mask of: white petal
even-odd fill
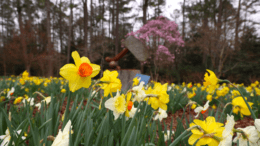
[[[69,120],[63,130],[63,134],[65,131],[65,133],[69,133],[69,131],[71,127],[71,121]]]
[[[196,113],[200,113],[203,109],[204,108],[200,106],[194,109],[195,114]]]
[[[258,131],[260,132],[260,119],[255,119],[255,122],[254,123]]]
[[[105,103],[105,107],[113,111],[115,111],[115,107],[114,102],[115,104],[115,99],[113,98],[108,99]]]
[[[204,106],[203,110],[207,110],[209,107],[209,101],[210,103],[209,99]]]

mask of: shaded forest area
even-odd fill
[[[137,4],[136,0],[35,0],[0,0],[0,76],[17,75],[26,70],[33,76],[59,76],[59,69],[65,64],[74,61],[71,57],[71,52],[77,50],[81,56],[85,56],[89,58],[92,63],[99,64],[102,70],[100,76],[102,76],[102,71],[109,68],[108,64],[105,60],[105,57],[113,57],[122,50],[121,41],[129,33],[133,32],[135,23],[145,24],[149,21],[161,16],[166,4],[165,0],[137,0],[142,2],[137,8],[130,7]],[[259,8],[260,4],[259,0],[183,0],[181,10],[171,10],[174,12],[168,20],[181,20],[180,22],[176,22],[182,38],[185,42],[183,48],[172,44],[168,46],[169,52],[175,56],[174,61],[170,63],[166,61],[157,66],[153,64],[143,64],[143,74],[151,75],[153,79],[157,79],[162,82],[173,82],[177,83],[186,82],[202,82],[204,73],[206,69],[211,69],[221,78],[226,78],[233,82],[247,84],[260,79],[260,38],[256,28],[260,25],[259,20],[253,20],[250,16],[259,12]],[[129,51],[118,63],[122,69],[140,69],[142,65]],[[154,39],[154,42],[158,47],[159,43]],[[155,52],[157,48],[153,48]]]

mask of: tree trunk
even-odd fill
[[[235,50],[239,50],[238,37],[239,29],[238,31],[240,24],[240,14],[241,4],[241,0],[239,0],[238,8],[236,17],[236,21],[235,36]]]
[[[185,0],[183,1],[182,12],[183,19],[182,26],[182,38],[184,41],[185,37]]]
[[[222,0],[219,0],[219,6],[218,13],[219,11],[217,26],[217,40],[219,40],[221,34],[222,20]]]
[[[147,22],[147,15],[148,1],[150,0],[143,0],[143,24],[144,26]]]
[[[208,31],[208,13],[207,6],[205,10],[204,11],[203,18],[202,22],[203,20],[202,28],[204,33]],[[206,69],[207,67],[207,49],[208,47],[205,48],[204,46],[203,51],[203,64],[205,64]],[[209,4],[208,3],[208,0],[205,0],[205,5]]]
[[[88,12],[87,5],[87,1],[88,0],[84,1],[83,5],[85,6],[83,6],[84,12],[84,49],[86,50],[86,54],[84,54],[88,57],[89,57],[89,53],[88,42]]]
[[[150,0],[143,0],[143,24],[144,26],[147,22],[147,15],[148,1]],[[144,63],[140,61],[140,67],[141,73],[144,73]]]
[[[73,15],[72,11],[73,9],[72,4],[72,0],[70,0],[70,10],[69,25],[69,32],[68,41],[67,56],[67,63],[71,62],[70,61],[70,57],[71,43],[71,37],[72,23],[72,13]]]
[[[119,26],[119,0],[117,0],[116,7],[116,27],[115,32],[116,30],[115,34],[116,32],[115,36],[116,34],[115,48],[115,54],[117,55],[119,51],[119,47],[118,49],[119,45],[119,32],[118,34]]]
[[[20,0],[17,0],[17,4],[18,20],[20,32],[20,39],[22,47],[23,52],[23,56],[25,67],[28,73],[30,74],[30,65],[27,54],[27,49],[26,36],[22,20],[22,16],[21,12],[22,10],[22,6],[20,6]]]
[[[62,30],[63,32],[62,25],[62,10],[61,6],[62,4],[62,0],[60,0],[59,15],[59,33],[60,45],[59,60],[58,64],[59,63],[58,67],[60,68],[61,66],[61,60],[62,62],[61,57],[61,56],[63,48],[63,39],[62,34],[63,36]]]
[[[47,16],[46,20],[47,22],[47,27],[46,25],[47,33],[47,47],[48,57],[47,62],[48,60],[47,75],[48,77],[53,76],[53,62],[52,57],[53,59],[52,54],[53,56],[52,52],[53,54],[52,50],[51,41],[50,23],[50,4],[49,0],[46,0],[46,4]]]

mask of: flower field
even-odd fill
[[[260,125],[260,119],[258,119],[260,108],[259,104],[260,86],[258,80],[247,87],[242,84],[231,83],[227,80],[219,80],[211,70],[206,71],[203,84],[197,83],[183,83],[182,85],[168,84],[163,84],[152,81],[146,84],[138,78],[134,78],[132,88],[127,91],[121,91],[121,82],[116,71],[105,70],[102,78],[98,80],[91,79],[99,74],[100,66],[92,63],[85,57],[80,57],[76,51],[72,53],[75,64],[66,64],[60,70],[61,78],[45,78],[29,76],[26,71],[19,76],[4,77],[0,79],[0,142],[1,146],[7,145],[26,146],[38,146],[42,145],[47,146],[76,146],[81,145],[90,146],[109,146],[113,145],[118,146],[159,146],[190,145],[229,146],[233,145],[248,146],[260,145],[259,137]],[[246,125],[246,127],[234,128],[236,121],[243,121],[246,117],[252,117],[255,123]],[[179,118],[168,117],[181,110],[184,114]],[[165,119],[171,119],[172,122],[166,124]]]

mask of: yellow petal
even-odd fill
[[[217,141],[218,140],[212,139],[210,143],[208,143],[208,146],[215,146],[219,145],[219,142]]]
[[[78,52],[77,51],[73,51],[72,53],[72,57],[74,60],[75,64],[77,68],[81,65],[81,60]]]
[[[110,92],[110,87],[107,86],[104,90],[104,97],[107,97]]]
[[[250,110],[246,107],[247,108],[241,108],[241,112],[240,110],[241,114],[248,116],[252,115],[251,114]]]
[[[77,67],[73,64],[67,64],[63,66],[60,70],[60,75],[64,78],[68,80],[72,80],[76,77],[74,76],[77,76]]]
[[[162,109],[166,111],[167,109],[167,105],[162,103],[159,103],[159,107]]]
[[[90,64],[90,66],[91,66],[93,70],[91,75],[90,76],[90,77],[94,77],[99,74],[100,70],[100,66],[95,64]],[[83,58],[83,57],[82,56],[82,58]]]
[[[193,145],[197,140],[198,139],[202,136],[201,135],[193,134],[189,137],[188,142],[190,145]],[[197,142],[197,144],[198,144],[198,143]]]
[[[199,146],[208,144],[212,142],[213,138],[207,137],[205,137],[201,139],[197,142],[196,146]]]
[[[117,78],[118,76],[118,72],[116,71],[112,71],[111,73],[110,71],[110,76],[114,78]]]
[[[83,87],[88,88],[91,84],[91,78],[89,77],[81,77],[78,75],[75,80],[71,81],[69,81],[69,86],[71,91],[74,92],[79,89]]]
[[[90,64],[91,63],[89,59],[86,57],[84,56],[80,58],[81,62],[83,63],[84,62]]]

